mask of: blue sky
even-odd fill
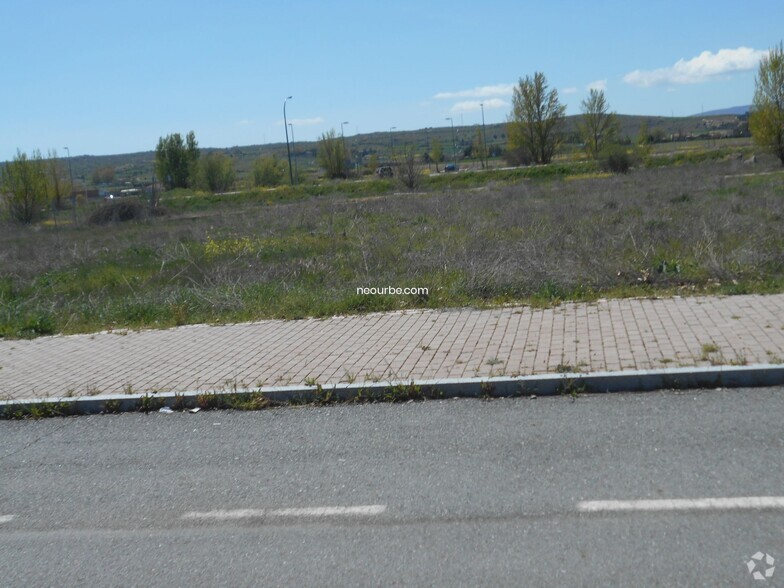
[[[298,140],[310,140],[348,120],[346,134],[447,126],[446,116],[466,125],[481,122],[480,102],[484,103],[487,123],[504,121],[510,110],[511,87],[521,78],[542,70],[572,114],[577,114],[590,86],[603,87],[612,109],[622,114],[683,115],[751,102],[758,57],[784,37],[784,2],[749,0],[550,1],[546,2],[500,1],[288,1],[116,0],[2,0],[0,42],[0,160],[10,159],[16,152],[70,148],[72,155],[125,153],[153,149],[160,135],[194,130],[202,147],[224,147],[285,141],[282,104],[288,95],[287,114]]]

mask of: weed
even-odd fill
[[[558,364],[555,369],[555,373],[577,373],[581,372],[580,366],[574,366],[570,364]]]
[[[443,397],[442,393],[429,387],[423,387],[412,382],[411,383],[392,386],[384,390],[383,396],[383,400],[395,403],[422,400],[429,398],[438,398]]]
[[[139,398],[138,406],[138,410],[141,412],[147,413],[159,410],[160,408],[164,406],[164,401],[163,399],[150,394],[145,394]]]
[[[496,357],[486,361],[486,364],[490,366],[494,366],[499,364],[503,364],[504,362]]]
[[[222,408],[223,404],[223,396],[213,392],[204,392],[196,395],[196,406],[204,410]]]
[[[109,414],[114,413],[119,413],[122,402],[118,399],[109,399],[104,404],[104,412]]]
[[[329,405],[334,404],[339,400],[337,395],[333,389],[324,389],[320,384],[316,386],[314,404],[321,406]]]
[[[380,381],[381,381],[382,377],[378,375],[373,372],[369,372],[366,376],[366,379],[371,382],[376,383]]]
[[[707,343],[702,345],[701,350],[702,348],[702,352],[701,361],[710,361],[710,354],[719,352],[719,347],[712,343]]]
[[[315,377],[307,376],[309,377],[305,377],[304,382],[305,386],[312,387],[319,386]]]
[[[575,399],[579,397],[579,395],[587,392],[587,387],[583,381],[572,379],[566,379],[561,385],[558,390],[558,395],[568,395]]]
[[[748,361],[746,356],[744,354],[740,354],[730,361],[730,365],[737,366],[743,366],[748,365]]]
[[[8,409],[2,414],[3,418],[13,419],[12,420],[28,419],[39,420],[37,419],[65,416],[73,414],[75,405],[71,402],[63,402],[57,403],[46,402],[36,404],[24,405],[13,410],[9,411]]]
[[[348,383],[348,384],[352,384],[355,382],[357,377],[356,374],[346,371],[344,375],[344,381]]]
[[[494,397],[495,393],[495,386],[489,382],[481,382],[480,387],[480,398],[485,399],[490,399]]]

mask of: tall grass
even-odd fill
[[[482,172],[444,181],[423,194],[389,194],[375,181],[368,192],[329,191],[318,197],[267,198],[264,193],[212,200],[200,210],[163,203],[172,212],[166,217],[109,226],[55,225],[26,228],[5,224],[0,233],[0,334],[13,337],[125,327],[166,326],[197,322],[234,321],[268,317],[292,318],[417,307],[442,307],[520,302],[547,304],[560,300],[673,292],[760,292],[781,290],[784,285],[784,176],[775,174],[748,178],[724,176],[750,171],[735,160],[636,170],[625,176],[568,177],[549,171],[543,181],[517,178],[473,184]],[[360,296],[355,288],[387,285],[429,287],[429,296]]]

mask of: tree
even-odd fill
[[[115,176],[115,168],[110,166],[98,168],[92,172],[92,182],[97,185],[102,184],[108,184],[114,182]]]
[[[643,121],[640,127],[636,143],[636,150],[640,157],[644,158],[650,155],[652,139],[647,121]]]
[[[481,160],[481,164],[484,169],[485,166],[485,160],[487,156],[487,152],[485,144],[481,127],[477,127],[475,136],[471,148],[471,152],[472,156]]]
[[[346,178],[347,174],[346,155],[343,142],[341,137],[337,136],[335,130],[333,129],[328,132],[323,133],[319,139],[318,150],[318,159],[319,163],[326,173],[329,178]]]
[[[591,89],[587,98],[581,102],[583,115],[582,120],[577,123],[579,133],[588,155],[595,160],[599,158],[601,153],[606,146],[616,142],[619,130],[616,114],[610,111],[603,90]]]
[[[761,59],[755,82],[755,92],[749,120],[749,126],[755,142],[761,147],[775,154],[784,166],[784,43],[780,43],[778,47],[773,47],[767,56]]]
[[[254,186],[275,186],[279,185],[286,171],[284,164],[274,154],[270,156],[259,157],[254,163],[253,168],[253,178]]]
[[[403,150],[400,160],[396,162],[395,169],[395,174],[397,178],[407,189],[412,190],[416,189],[421,184],[422,171],[421,167],[417,165],[415,149],[412,145]]]
[[[513,107],[508,124],[509,144],[510,151],[520,150],[534,162],[544,164],[551,161],[560,143],[559,131],[565,115],[566,107],[559,103],[557,89],[548,90],[548,84],[543,73],[537,71],[534,76],[519,80],[518,86],[514,88],[513,99]]]
[[[437,139],[433,139],[431,146],[430,158],[436,165],[436,171],[438,174],[439,170],[438,164],[444,160],[443,148],[441,142]]]
[[[38,150],[36,150],[29,159],[26,153],[18,151],[12,162],[6,163],[0,175],[0,192],[4,193],[2,201],[8,214],[11,219],[24,224],[29,224],[41,218],[49,202],[51,189],[50,182],[47,172],[47,167]]]
[[[234,183],[236,175],[233,162],[231,158],[220,152],[211,152],[199,161],[198,166],[197,184],[200,188],[208,190],[214,193],[228,191]]]
[[[367,173],[373,174],[380,165],[379,160],[379,156],[375,153],[369,154],[366,164],[366,169]]]
[[[188,187],[193,184],[197,171],[197,164],[199,157],[198,143],[196,141],[194,132],[190,131],[187,136],[185,142],[178,132],[159,139],[156,149],[156,174],[167,190]]]
[[[63,196],[71,193],[73,188],[67,178],[65,170],[61,160],[58,158],[56,150],[50,150],[48,154],[47,169],[49,176],[49,180],[54,209],[59,210],[63,208],[62,204]]]

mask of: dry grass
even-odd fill
[[[238,320],[263,317],[294,317],[418,306],[436,307],[519,301],[538,303],[609,295],[645,295],[658,292],[734,292],[779,290],[784,283],[784,238],[780,229],[784,213],[784,174],[724,178],[742,172],[779,170],[774,161],[766,161],[751,170],[734,161],[635,170],[629,175],[581,179],[538,181],[418,194],[373,196],[361,200],[339,194],[284,204],[249,202],[214,206],[206,211],[109,226],[53,225],[26,228],[5,224],[0,237],[0,333],[10,337],[126,326],[164,326],[194,322]],[[428,286],[429,297],[356,296],[357,286]]]

